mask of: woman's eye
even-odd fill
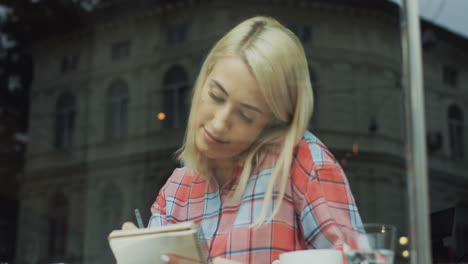
[[[246,115],[241,111],[239,111],[239,114],[242,119],[246,122],[248,123],[252,123],[253,122],[253,118],[251,118]]]
[[[224,100],[224,99],[220,97],[215,95],[214,93],[210,92],[209,91],[209,95],[214,101],[219,102],[223,102]]]

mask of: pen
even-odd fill
[[[133,211],[135,212],[135,216],[137,221],[138,226],[140,229],[144,228],[143,222],[138,208],[137,208]]]

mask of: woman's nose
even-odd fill
[[[223,108],[217,109],[212,120],[213,124],[212,126],[215,131],[212,132],[221,133],[226,132],[230,127],[230,110],[227,106]]]

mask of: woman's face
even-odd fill
[[[212,71],[208,76],[202,88],[200,100],[196,114],[196,122],[195,141],[197,149],[209,159],[218,160],[234,159],[252,144],[271,118],[272,115],[261,93],[256,80],[242,60],[237,57],[226,57],[218,61],[215,65]]]

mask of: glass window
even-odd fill
[[[457,82],[458,76],[457,70],[449,66],[444,66],[443,69],[443,83],[453,87],[455,87],[457,86]]]
[[[461,109],[456,105],[450,105],[448,112],[448,122],[450,149],[451,158],[457,160],[463,159],[464,155],[464,132],[463,115]]]
[[[131,44],[131,42],[129,41],[122,41],[120,42],[114,43],[111,48],[111,59],[114,60],[118,60],[123,59],[130,56]]]
[[[67,93],[61,96],[60,96],[57,102],[55,112],[55,129],[54,144],[56,148],[60,150],[64,150],[70,148],[73,142],[73,137],[75,124],[75,115],[76,111],[75,106],[75,99],[73,95]]]
[[[164,76],[163,80],[162,103],[163,112],[167,115],[163,122],[163,128],[171,128],[184,127],[188,117],[189,95],[188,77],[186,71],[182,66],[176,65],[169,69]]]
[[[407,135],[406,127],[411,128],[411,120],[406,120],[405,99],[401,83],[409,77],[401,66],[402,49],[400,19],[395,1],[318,1],[254,0],[248,4],[234,1],[224,5],[213,1],[143,0],[88,0],[88,10],[75,9],[79,4],[69,5],[63,10],[56,10],[55,1],[36,1],[27,5],[12,5],[20,21],[42,40],[26,43],[21,38],[15,47],[0,50],[0,60],[11,60],[13,67],[0,66],[6,77],[12,69],[14,77],[0,79],[9,98],[0,96],[0,175],[0,209],[0,263],[115,263],[107,238],[111,229],[120,229],[124,221],[135,221],[134,209],[139,208],[146,227],[152,215],[150,207],[176,167],[191,167],[203,158],[192,155],[194,162],[178,161],[177,152],[183,145],[194,80],[208,77],[221,57],[243,55],[248,69],[261,85],[260,93],[246,92],[241,82],[249,79],[234,70],[224,68],[226,78],[215,78],[226,91],[224,105],[213,91],[223,91],[213,86],[200,106],[213,106],[204,111],[193,108],[194,122],[202,127],[191,139],[201,141],[212,150],[225,149],[223,143],[232,143],[233,149],[246,142],[260,143],[263,136],[272,133],[271,143],[249,165],[244,160],[257,145],[251,145],[236,152],[225,150],[236,157],[232,164],[219,155],[210,153],[210,166],[198,175],[201,181],[226,174],[218,183],[222,183],[247,165],[252,166],[250,177],[243,182],[260,181],[250,189],[257,205],[261,205],[264,192],[252,193],[266,186],[276,160],[276,150],[282,149],[282,139],[289,139],[286,146],[292,146],[291,137],[280,138],[296,130],[283,128],[296,120],[308,128],[296,149],[292,161],[304,180],[293,193],[313,182],[316,190],[329,192],[333,207],[356,216],[356,206],[365,223],[375,222],[395,225],[399,229],[397,238],[405,236],[412,242],[408,212],[414,212],[408,202],[407,144],[415,138],[425,139],[424,133],[416,137]],[[468,186],[468,176],[465,169],[468,134],[464,125],[466,87],[468,62],[465,36],[428,21],[422,21],[424,74],[428,89],[424,90],[429,158],[427,168],[430,185],[430,212],[443,211],[453,206]],[[226,53],[216,53],[214,59],[202,66],[216,43],[240,22],[252,17],[260,10],[265,16],[272,17],[290,28],[284,36],[295,34],[303,48],[294,47],[296,43],[260,23],[235,37],[238,44]],[[294,87],[308,70],[314,98],[312,119],[307,121],[293,106],[305,97],[298,97]],[[213,132],[212,116],[225,110],[232,118],[231,126]],[[187,175],[178,193],[211,199],[211,194],[185,191],[184,187],[199,185]],[[321,186],[349,187],[357,202],[355,207],[351,195],[336,197],[333,190]],[[400,244],[395,251],[395,263],[408,264],[410,259],[401,254],[411,246]],[[199,211],[211,221],[211,211],[219,207],[198,203]],[[450,233],[451,244],[466,247],[467,240]],[[20,15],[30,13],[38,10],[36,26]],[[314,240],[310,233],[291,236],[312,238],[294,245],[312,245]],[[308,97],[299,110],[311,111],[312,101]],[[166,194],[168,208],[185,200],[176,201]],[[348,181],[337,182],[333,176],[345,173]],[[217,221],[206,222],[211,231],[217,232]],[[56,23],[62,16],[79,24]],[[288,189],[287,202],[302,198],[290,195]],[[88,20],[71,19],[74,13]],[[204,146],[185,141],[196,149]],[[263,160],[273,166],[261,168]],[[282,231],[280,241],[289,241]],[[435,223],[434,230],[446,231]],[[304,231],[303,226],[297,225],[295,231]],[[62,38],[53,32],[66,32]],[[254,132],[264,133],[253,139]],[[293,210],[291,217],[301,216]],[[263,124],[260,119],[273,123]]]
[[[168,44],[173,45],[181,44],[185,42],[187,37],[187,25],[185,24],[173,24],[175,25],[171,25],[167,28],[166,35],[166,40]]]
[[[62,57],[61,64],[61,72],[64,73],[75,70],[78,68],[79,56],[78,54],[73,54],[69,55],[66,55]]]
[[[106,136],[110,138],[121,138],[127,136],[128,124],[128,89],[127,84],[123,81],[115,81],[108,90],[107,96],[106,123]]]

